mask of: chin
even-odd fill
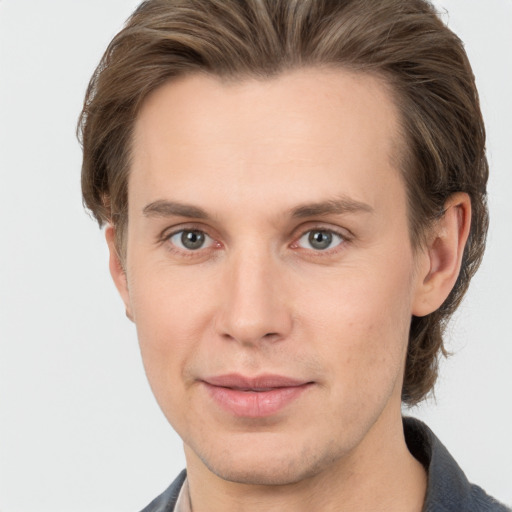
[[[227,450],[219,454],[210,453],[200,458],[207,468],[213,473],[224,480],[241,484],[252,485],[278,486],[291,485],[312,478],[332,466],[338,458],[334,454],[333,447],[329,447],[322,453],[309,444],[301,449],[297,447],[282,446],[281,450],[263,446],[259,443],[255,442],[252,450],[244,450],[242,454],[237,450]]]
[[[252,466],[242,465],[234,466],[223,463],[218,465],[206,464],[209,470],[224,480],[240,484],[262,486],[279,486],[292,485],[315,475],[317,473],[312,470],[306,471],[302,464],[290,468],[289,464],[285,461],[277,464],[273,462],[269,464],[268,461]]]

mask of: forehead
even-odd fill
[[[389,90],[382,80],[367,74],[358,74],[339,69],[302,69],[264,80],[248,79],[233,81],[224,81],[217,77],[201,74],[186,76],[166,83],[147,98],[136,120],[129,187],[129,204],[142,199],[147,202],[178,196],[180,200],[220,207],[219,200],[224,194],[241,205],[257,196],[290,209],[302,201],[324,200],[337,193],[374,204],[378,202],[383,182],[398,178],[395,158],[399,144],[398,115]]]

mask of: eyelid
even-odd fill
[[[331,254],[337,250],[339,250],[353,240],[354,236],[350,230],[336,226],[328,225],[321,223],[317,223],[313,222],[306,225],[302,225],[294,232],[296,233],[293,237],[293,241],[290,246],[291,248],[300,249],[318,254]],[[321,231],[334,234],[342,239],[342,241],[331,249],[331,248],[323,250],[307,249],[300,246],[298,244],[302,237],[311,232],[312,231]]]
[[[202,231],[189,229],[182,229],[168,235],[167,239],[172,245],[185,252],[198,252],[202,250],[210,248],[214,243],[214,239],[207,234]],[[180,234],[183,235],[183,233],[196,233],[204,235],[204,245],[195,249],[193,249],[182,246],[183,244],[177,240],[176,241],[172,241],[175,237],[179,237]]]
[[[158,236],[157,241],[158,244],[165,244],[172,245],[175,250],[180,252],[189,254],[198,253],[211,248],[219,248],[223,245],[218,239],[219,237],[215,234],[211,233],[211,229],[201,223],[191,222],[192,223],[179,224],[165,228]],[[311,252],[328,254],[336,250],[340,246],[344,246],[352,241],[354,237],[353,233],[349,229],[338,226],[328,225],[322,222],[308,222],[295,229],[292,235],[292,242],[288,247],[306,250],[298,245],[299,240],[308,233],[316,230],[331,233],[341,238],[343,241],[332,249],[318,250],[310,249]],[[202,233],[214,242],[207,247],[195,250],[190,250],[182,249],[170,243],[170,238],[184,231],[197,231]]]
[[[181,254],[191,256],[195,254],[201,253],[207,250],[220,247],[221,243],[216,239],[219,238],[210,232],[212,231],[202,224],[191,222],[193,223],[183,223],[165,228],[158,236],[156,243],[159,244],[166,244],[168,249],[172,251],[178,252]],[[192,250],[180,247],[175,244],[171,243],[170,239],[174,236],[185,231],[200,232],[212,241],[207,247],[202,247],[196,250]]]
[[[201,232],[213,238],[209,232],[208,228],[201,224],[192,222],[188,223],[180,223],[172,226],[168,226],[159,233],[158,237],[158,241],[160,242],[168,240],[169,238],[177,233],[184,231],[196,231]]]
[[[305,233],[298,239],[297,244],[301,247],[306,249],[317,250],[320,252],[326,252],[337,247],[345,241],[343,237],[337,233],[330,231],[322,230],[318,230],[313,229]],[[304,247],[300,244],[307,240],[308,243],[311,243],[309,239],[312,233],[321,233],[328,234],[330,238],[329,241],[330,245],[324,249],[312,247]]]

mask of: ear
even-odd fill
[[[427,315],[438,309],[449,295],[459,275],[465,245],[469,234],[471,221],[471,202],[468,194],[460,192],[452,195],[445,203],[443,216],[432,227],[427,246],[420,255],[418,279],[415,297],[414,297],[412,314],[419,317]]]
[[[116,287],[125,305],[126,311],[126,316],[133,321],[130,302],[130,298],[128,288],[126,272],[121,261],[118,251],[115,239],[115,227],[110,224],[106,228],[105,235],[109,251],[109,270]]]

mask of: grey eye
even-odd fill
[[[318,229],[306,232],[299,240],[298,244],[302,247],[308,249],[313,249],[319,251],[321,251],[335,247],[341,244],[345,240],[339,235],[331,231]]]
[[[173,234],[169,239],[172,244],[183,250],[192,251],[208,247],[213,243],[213,240],[207,235],[204,232],[196,230],[183,230]]]

